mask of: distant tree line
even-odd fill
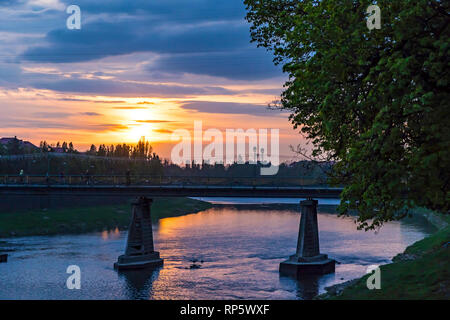
[[[163,162],[164,173],[169,176],[174,176],[225,177],[235,177],[239,178],[246,177],[260,177],[261,168],[267,165],[260,162],[256,163],[239,163],[235,162],[229,165],[225,165],[220,163],[211,164],[203,163],[201,165],[193,163],[182,167],[175,164],[169,163],[167,160]],[[327,174],[331,171],[332,163],[322,163],[304,160],[290,163],[281,163],[277,174],[273,176],[261,176],[267,179],[274,178],[300,178],[316,183],[325,184],[327,179]]]
[[[123,175],[129,170],[132,174],[147,175],[163,175],[162,161],[152,148],[148,141],[141,140],[135,145],[125,143],[121,144],[106,146],[104,143],[96,147],[93,143],[87,152],[80,152],[75,149],[72,142],[57,142],[56,145],[51,145],[45,141],[41,141],[39,148],[30,151],[20,146],[20,140],[13,139],[13,142],[8,143],[7,148],[3,147],[0,155],[7,156],[0,159],[0,174],[17,174],[23,170],[24,174],[41,175],[84,175]]]
[[[90,146],[89,150],[83,153],[83,154],[91,156],[137,159],[150,159],[156,156],[155,152],[152,154],[153,149],[149,142],[142,139],[135,145],[125,143],[107,146],[104,144],[97,146],[93,144]],[[80,154],[80,152],[75,149],[72,142],[57,142],[56,146],[50,145],[45,141],[40,142],[39,152],[45,152],[43,153],[51,152],[75,154]],[[16,152],[11,154],[17,154]]]
[[[27,175],[82,175],[113,175],[122,176],[129,172],[133,175],[161,177],[166,176],[189,177],[221,177],[228,178],[259,177],[261,168],[265,165],[260,162],[253,164],[248,162],[225,165],[220,163],[210,164],[206,163],[198,164],[193,163],[182,166],[177,165],[162,159],[156,154],[148,141],[141,140],[135,145],[125,143],[108,146],[104,144],[97,146],[93,144],[87,152],[80,152],[75,149],[72,142],[59,142],[54,145],[49,145],[46,141],[42,141],[37,151],[25,154],[18,145],[8,149],[9,156],[0,158],[0,174],[18,175],[22,170]],[[322,184],[326,182],[327,174],[332,167],[331,163],[321,163],[310,161],[299,161],[288,164],[282,163],[275,178],[300,178],[311,184],[318,183]],[[12,155],[12,150],[18,151]],[[270,175],[265,178],[271,179]]]
[[[20,140],[15,137],[13,138],[7,138],[8,142],[5,144],[0,144],[0,155],[5,156],[27,155],[31,154],[48,153],[84,154],[91,156],[136,159],[151,159],[156,157],[152,147],[149,142],[142,139],[135,145],[125,143],[107,146],[104,144],[97,146],[93,144],[87,152],[80,152],[74,148],[73,142],[57,142],[56,145],[50,144],[46,141],[41,141],[39,147],[36,147],[28,142]]]
[[[41,141],[40,144],[39,150],[35,151],[38,152],[54,152],[57,150],[61,150],[61,152],[66,153],[79,153],[78,151],[74,149],[74,146],[72,142],[68,143],[64,141],[62,144],[58,141],[56,145],[56,146],[49,145],[46,141]]]

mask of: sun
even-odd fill
[[[147,139],[152,135],[152,131],[154,128],[152,123],[145,123],[139,121],[144,121],[148,119],[153,119],[155,116],[153,111],[145,108],[144,109],[136,108],[138,109],[120,110],[117,115],[128,122],[126,125],[128,128],[121,133],[122,139],[124,139],[124,142],[131,143],[137,143],[143,136]]]
[[[127,142],[131,142],[136,143],[144,136],[147,141],[152,135],[152,130],[154,129],[151,124],[136,124],[125,133],[125,138]]]
[[[116,132],[117,138],[126,143],[136,144],[143,136],[147,141],[166,140],[167,128],[161,128],[161,126],[167,126],[167,123],[172,121],[165,120],[169,116],[166,110],[159,109],[154,105],[148,107],[136,106],[135,104],[131,104],[115,109],[113,117],[123,124],[123,128],[122,128]],[[161,130],[165,130],[162,134]]]

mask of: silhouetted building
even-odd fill
[[[7,148],[9,148],[14,145],[18,146],[25,153],[30,153],[35,152],[39,150],[39,148],[30,142],[28,141],[21,140],[16,137],[3,137],[5,138],[0,138],[0,144]]]

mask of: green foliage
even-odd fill
[[[351,209],[359,212],[359,227],[368,229],[381,226],[383,222],[402,218],[410,208],[416,205],[447,213],[449,209],[450,134],[449,107],[449,2],[434,0],[400,0],[358,1],[336,0],[323,1],[311,0],[245,0],[248,10],[247,19],[251,24],[252,40],[274,52],[276,63],[283,63],[283,69],[289,76],[278,107],[292,111],[290,119],[295,127],[313,141],[315,148],[313,155],[325,157],[336,162],[331,179],[335,183],[346,184],[339,211],[346,215]],[[375,2],[381,9],[381,29],[369,30],[366,25],[366,8]]]

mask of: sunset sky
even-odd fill
[[[191,130],[195,120],[202,120],[204,128],[216,128],[222,130],[229,128],[280,128],[281,161],[291,159],[293,155],[289,150],[289,145],[296,145],[302,142],[301,136],[293,130],[287,114],[267,109],[267,104],[278,98],[286,77],[279,67],[273,66],[271,53],[250,43],[249,25],[244,19],[246,12],[242,0],[94,0],[0,0],[0,137],[13,136],[38,144],[44,139],[51,143],[58,141],[73,141],[77,149],[84,150],[92,143],[136,142],[144,135],[164,158],[169,156],[171,147],[170,137],[173,130],[181,128]],[[69,15],[64,11],[71,3],[81,7],[82,30],[68,30],[65,23]]]

